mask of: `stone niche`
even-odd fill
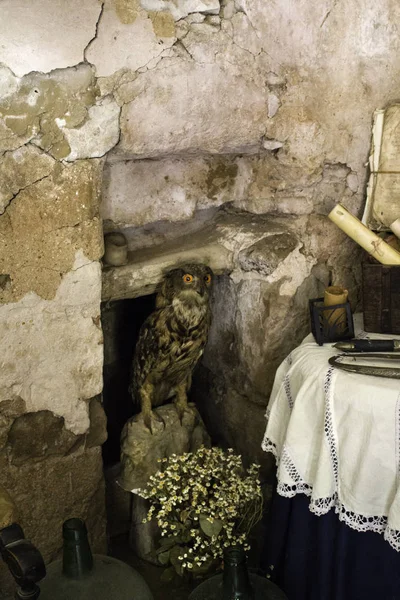
[[[232,446],[248,461],[261,460],[266,476],[273,471],[260,447],[266,406],[277,365],[309,330],[307,302],[332,281],[348,287],[354,308],[358,304],[360,250],[325,217],[339,200],[360,217],[364,196],[372,111],[399,99],[400,65],[396,24],[400,17],[400,6],[390,0],[337,3],[309,0],[272,3],[255,0],[1,0],[2,37],[0,52],[0,331],[2,343],[0,377],[0,479],[18,506],[20,523],[48,562],[60,554],[62,520],[72,516],[86,519],[94,550],[106,550],[105,486],[101,448],[107,435],[103,402],[103,328],[106,339],[105,379],[117,374],[112,342],[113,323],[124,317],[136,329],[142,304],[153,294],[165,270],[186,259],[208,262],[217,275],[213,303],[213,324],[207,349],[194,377],[192,393],[214,442]],[[129,242],[129,264],[117,268],[102,266],[103,233],[122,230]],[[10,597],[5,570],[0,564],[0,597]]]
[[[128,161],[106,164],[105,170],[102,212],[106,231],[122,231],[128,240],[128,263],[122,267],[103,266],[103,328],[106,333],[105,372],[118,381],[125,381],[122,393],[127,403],[127,364],[115,359],[124,353],[131,358],[138,329],[154,304],[154,293],[166,270],[187,262],[203,262],[211,266],[216,276],[212,301],[213,322],[204,356],[195,371],[190,399],[195,402],[214,442],[234,448],[243,455],[246,462],[257,461],[263,465],[265,477],[272,476],[270,459],[262,452],[260,444],[265,426],[264,415],[277,366],[309,331],[308,299],[320,296],[325,286],[338,276],[353,290],[353,300],[357,301],[357,272],[346,267],[349,246],[342,236],[340,247],[336,243],[337,233],[322,215],[252,214],[235,206],[233,200],[239,172],[232,157],[215,158],[173,161]],[[194,180],[199,189],[186,189],[185,193],[203,204],[203,208],[190,211],[189,218],[182,220],[182,210],[190,210],[190,204],[177,206],[176,223],[162,219],[146,222],[157,217],[156,201],[177,184],[170,179],[186,171],[191,174],[188,188]],[[216,207],[212,196],[226,195],[232,201]],[[128,350],[124,352],[121,339],[119,349],[113,346],[121,330]],[[337,253],[332,264],[330,258],[333,244]],[[132,190],[140,190],[140,197],[132,199]],[[193,165],[198,165],[207,172],[196,172]],[[129,219],[140,226],[125,225]],[[161,217],[166,206],[164,202],[160,208]]]

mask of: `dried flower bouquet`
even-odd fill
[[[139,494],[150,501],[150,507],[145,523],[155,518],[161,531],[161,543],[157,553],[159,562],[166,565],[171,565],[179,575],[189,572],[198,575],[207,572],[214,563],[222,558],[224,549],[230,546],[241,545],[248,551],[248,534],[253,525],[261,518],[263,501],[258,473],[260,467],[254,463],[247,471],[243,468],[241,456],[234,454],[233,450],[224,451],[218,448],[209,449],[201,447],[198,451],[163,459],[161,470],[151,477],[145,489],[139,490]]]

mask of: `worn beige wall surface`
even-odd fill
[[[61,547],[61,529],[64,518],[78,515],[87,521],[95,549],[105,550],[105,521],[104,488],[100,445],[105,441],[104,412],[98,400],[102,387],[103,341],[100,321],[101,275],[100,259],[103,252],[102,225],[99,210],[103,163],[101,159],[119,139],[119,106],[111,96],[100,97],[92,66],[83,63],[85,48],[95,34],[101,4],[95,0],[85,3],[49,3],[4,2],[0,7],[2,30],[0,82],[0,333],[2,344],[0,355],[0,478],[17,504],[18,520],[48,561],[55,557]],[[12,585],[3,568],[0,577],[0,597],[11,598]]]
[[[101,213],[104,220],[111,221],[116,225],[122,227],[129,225],[139,226],[158,221],[186,221],[194,218],[197,211],[220,206],[225,203],[241,202],[246,194],[246,189],[249,184],[249,170],[245,159],[227,156],[218,157],[168,158],[155,161],[151,160],[124,161],[105,164]]]
[[[127,69],[134,71],[145,68],[147,64],[161,56],[162,52],[173,45],[176,40],[175,33],[175,24],[169,12],[165,13],[164,26],[152,19],[152,15],[141,8],[139,2],[129,2],[106,0],[103,7],[102,17],[99,23],[96,37],[91,43],[86,53],[86,57],[89,62],[95,65],[97,76],[102,77],[110,76],[122,69]]]
[[[164,14],[172,14],[175,20],[175,43],[141,68],[120,70],[116,75],[98,78],[101,92],[112,94],[121,108],[119,142],[110,153],[104,195],[104,216],[120,227],[161,220],[179,221],[192,218],[195,210],[229,202],[239,209],[258,213],[327,214],[339,199],[360,216],[364,197],[372,115],[375,108],[385,106],[398,98],[400,74],[399,41],[395,25],[400,15],[399,5],[391,0],[375,3],[369,0],[362,6],[356,0],[346,3],[323,1],[317,5],[309,0],[267,3],[262,0],[223,0],[218,15],[198,2],[197,9],[178,19],[168,3],[163,4]],[[217,190],[220,160],[237,165],[237,173],[231,172],[229,185]],[[143,1],[138,14],[145,8],[163,3]],[[191,4],[177,3],[179,11]]]
[[[84,50],[96,33],[96,23],[101,11],[101,3],[97,0],[70,0],[66,2],[62,0],[3,0],[0,5],[1,40],[0,53],[0,63],[4,63],[19,77],[33,71],[40,71],[46,73],[52,70],[76,65],[84,59]]]
[[[398,97],[398,79],[400,67],[397,57],[399,41],[395,25],[400,9],[396,1],[386,0],[378,4],[369,0],[362,6],[357,2],[333,3],[326,1],[316,4],[310,1],[270,3],[243,0],[226,2],[220,16],[229,15],[218,23],[209,16],[201,23],[182,24],[179,43],[174,46],[174,56],[166,56],[150,71],[139,73],[133,82],[119,86],[120,100],[124,102],[121,123],[121,140],[115,151],[129,155],[159,155],[165,153],[188,151],[224,152],[247,151],[271,147],[269,139],[283,144],[276,157],[288,169],[294,161],[309,175],[326,163],[347,165],[363,182],[365,174],[364,165],[368,151],[372,111],[377,106],[382,106]]]

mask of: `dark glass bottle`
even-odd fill
[[[223,587],[222,600],[254,600],[254,594],[247,569],[246,556],[243,548],[238,547],[234,547],[227,550],[224,555]]]
[[[224,569],[223,574],[218,574],[208,579],[195,588],[189,597],[189,600],[288,600],[285,594],[274,584],[266,578],[253,573],[249,575],[247,570],[245,553],[242,548],[234,547],[226,550],[224,554]]]
[[[63,551],[62,574],[66,577],[74,579],[78,579],[86,576],[93,570],[93,558],[88,539],[86,526],[83,520],[74,518],[65,521],[63,525]]]
[[[127,564],[114,558],[102,555],[92,554],[88,540],[85,523],[80,519],[70,519],[63,524],[63,558],[50,564],[47,568],[47,576],[40,584],[40,600],[154,600],[146,583],[139,573]]]

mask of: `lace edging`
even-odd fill
[[[279,462],[277,448],[275,443],[274,443],[265,435],[262,442],[261,446],[264,451],[272,453],[275,457],[276,465],[279,466]]]
[[[309,510],[318,516],[326,515],[333,507],[340,520],[354,530],[361,532],[371,531],[382,534],[394,550],[400,553],[400,530],[391,529],[388,525],[388,518],[384,516],[367,516],[356,513],[347,509],[339,500],[337,491],[331,497],[321,498],[312,498],[313,487],[302,480],[301,476],[297,470],[285,445],[279,454],[276,444],[265,434],[261,445],[264,452],[270,452],[274,455],[277,467],[282,463],[288,473],[289,477],[293,480],[293,484],[278,482],[277,493],[283,497],[292,498],[296,495],[302,493],[310,497]],[[338,484],[338,465],[337,444],[333,424],[332,397],[332,383],[335,373],[334,367],[330,367],[326,372],[324,384],[325,404],[325,417],[324,428],[330,451],[334,479],[337,488]],[[287,374],[284,381],[284,386],[290,409],[294,408],[291,394],[289,378]],[[365,332],[361,332],[360,338],[368,337]],[[400,476],[400,444],[398,460]],[[269,418],[271,409],[269,408],[265,417]],[[400,415],[400,403],[398,409]]]
[[[398,552],[400,552],[400,531],[387,527],[384,533],[384,538],[392,547],[392,548]]]
[[[287,374],[284,379],[283,384],[283,385],[287,399],[290,410],[292,410],[294,405],[294,403],[291,391],[290,378],[289,374]]]
[[[340,521],[341,521],[354,530],[361,532],[372,531],[378,533],[383,534],[384,538],[392,547],[395,551],[400,552],[400,531],[393,529],[388,526],[388,520],[386,516],[367,516],[356,513],[347,509],[339,500],[337,493],[330,497],[320,498],[312,498],[313,487],[305,482],[300,478],[292,484],[283,483],[278,481],[277,488],[277,493],[281,496],[288,498],[292,498],[297,495],[302,493],[310,498],[309,509],[314,515],[321,516],[327,514],[333,507]],[[280,461],[276,444],[265,435],[262,443],[262,447],[264,451],[272,453],[275,457],[276,463],[279,468]]]

